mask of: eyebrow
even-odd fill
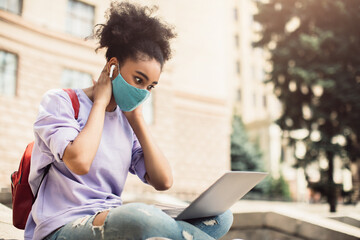
[[[149,79],[147,75],[139,71],[134,71],[137,73],[142,76],[148,81],[149,81]],[[159,82],[155,81],[151,84],[159,84],[157,83]]]

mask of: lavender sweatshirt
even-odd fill
[[[46,93],[41,102],[38,116],[34,124],[35,143],[32,155],[29,181],[34,195],[37,191],[45,166],[52,164],[39,189],[37,198],[32,207],[25,229],[25,239],[42,239],[58,228],[80,217],[87,215],[92,215],[99,211],[122,205],[121,195],[129,171],[137,176],[146,183],[144,177],[146,172],[142,149],[132,129],[123,113],[117,107],[115,111],[106,113],[100,145],[88,173],[84,175],[78,175],[69,170],[62,160],[64,151],[69,142],[73,141],[86,124],[93,103],[81,89],[75,89],[80,103],[79,115],[77,121],[74,117],[74,112],[71,101],[67,93],[62,90],[52,90]]]

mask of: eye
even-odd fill
[[[135,77],[135,82],[138,84],[142,84],[143,82],[143,80],[141,78],[137,77]]]
[[[152,91],[150,90],[155,88],[155,86],[151,85],[149,85],[147,88],[148,91]]]

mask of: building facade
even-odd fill
[[[183,1],[167,0],[131,0],[136,3],[160,6],[156,14],[173,26],[178,35],[172,45],[174,50],[173,57],[165,66],[158,86],[144,105],[144,115],[158,144],[171,163],[174,175],[174,185],[167,193],[187,200],[194,197],[225,171],[230,169],[230,140],[232,115],[237,114],[241,116],[251,140],[259,146],[263,154],[264,170],[277,177],[282,173],[289,182],[295,199],[300,200],[306,199],[306,184],[302,170],[292,169],[293,153],[281,139],[281,131],[273,121],[280,115],[281,107],[273,93],[272,86],[264,82],[269,65],[266,61],[267,53],[260,49],[252,49],[252,42],[257,39],[256,31],[260,27],[253,21],[253,15],[257,10],[253,0],[235,0],[225,1],[211,0]],[[83,40],[91,34],[94,24],[104,23],[106,11],[110,5],[110,0],[97,1],[93,0],[0,0],[0,165],[0,188],[8,188],[10,184],[10,174],[17,169],[21,155],[27,143],[33,140],[32,124],[35,120],[41,98],[46,91],[55,88],[81,88],[91,86],[93,79],[97,79],[105,63],[104,51],[95,52],[98,43],[93,39]],[[152,188],[141,183],[136,177],[129,174],[125,192],[136,193],[156,192]]]
[[[225,171],[230,169],[230,149],[231,119],[236,91],[236,83],[239,78],[234,58],[230,57],[236,55],[232,34],[234,27],[234,1],[201,0],[197,1],[176,1],[161,0],[157,1],[133,1],[143,4],[155,4],[159,6],[158,14],[175,27],[178,37],[173,43],[173,59],[166,64],[157,88],[152,94],[152,98],[146,104],[144,111],[152,132],[158,144],[171,163],[174,175],[174,185],[168,193],[184,199],[189,199],[205,189],[208,185]],[[50,89],[71,87],[78,88],[91,86],[91,79],[97,79],[105,63],[104,51],[95,52],[96,44],[94,40],[83,40],[90,33],[94,24],[105,22],[104,14],[111,1],[80,0],[23,0],[11,1],[1,1],[0,10],[0,152],[0,187],[5,188],[10,186],[10,174],[18,168],[19,161],[27,143],[33,140],[32,125],[36,117],[40,101],[44,93]],[[125,191],[134,193],[155,192],[150,187],[143,184],[134,176],[129,175]]]
[[[259,146],[263,154],[264,162],[264,170],[268,171],[276,177],[279,175],[279,163],[281,155],[280,131],[274,123],[274,120],[280,115],[281,107],[273,93],[271,85],[265,83],[266,77],[266,72],[270,66],[266,60],[269,58],[266,51],[259,48],[253,48],[252,44],[257,38],[256,32],[260,27],[254,22],[253,17],[257,10],[255,1],[236,1],[234,12],[237,24],[234,30],[234,38],[237,48],[237,54],[238,72],[240,77],[237,88],[237,100],[235,106],[236,113],[241,116],[249,135],[250,139]]]

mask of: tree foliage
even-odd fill
[[[234,114],[232,125],[233,130],[231,136],[231,165],[232,170],[239,171],[265,171],[263,161],[262,154],[258,146],[250,141],[247,134],[245,127],[240,117]],[[275,178],[270,175],[267,177],[252,189],[249,194],[246,195],[246,198],[255,199],[278,200],[284,200],[288,201],[291,200],[290,194],[289,187],[287,183],[283,177]]]
[[[262,159],[262,155],[258,147],[249,141],[243,122],[239,116],[234,115],[232,124],[231,145],[231,166],[232,170],[241,171],[262,171],[263,169]]]
[[[271,54],[270,60],[272,67],[268,81],[274,85],[274,92],[282,104],[283,112],[277,122],[284,132],[284,136],[288,137],[290,145],[295,147],[299,141],[305,145],[306,151],[303,156],[295,156],[297,160],[296,167],[306,168],[311,163],[318,160],[320,156],[324,156],[328,162],[328,182],[326,187],[331,190],[327,192],[331,211],[335,211],[336,197],[331,189],[334,189],[333,175],[334,167],[334,157],[339,156],[343,159],[344,165],[348,167],[350,162],[359,161],[360,153],[360,31],[357,24],[360,20],[360,0],[270,0],[266,2],[257,1],[259,12],[253,18],[261,25],[260,38],[253,46],[266,48]],[[307,134],[300,139],[291,133],[300,129],[305,129]]]

